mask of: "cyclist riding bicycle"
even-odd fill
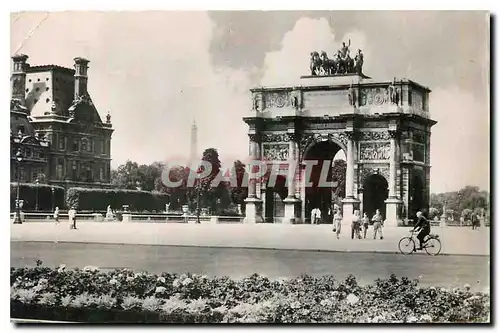
[[[421,211],[416,212],[417,221],[413,229],[414,232],[418,229],[419,232],[416,238],[419,240],[419,246],[418,250],[422,250],[423,249],[424,239],[427,235],[429,235],[431,230],[429,221],[424,217]]]

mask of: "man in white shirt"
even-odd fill
[[[320,212],[319,208],[314,208],[311,213],[311,223],[314,224],[319,224],[321,217],[321,210]]]
[[[74,207],[70,207],[72,208],[68,211],[68,215],[70,224],[70,229],[76,229],[76,211]]]

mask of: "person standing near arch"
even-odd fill
[[[311,212],[311,223],[314,224],[319,224],[320,222],[321,217],[321,213],[320,209],[316,207]]]
[[[339,209],[334,211],[333,224],[333,232],[337,233],[336,234],[337,239],[339,239],[340,231],[341,233],[342,220],[342,216]]]
[[[367,229],[368,231],[369,225],[369,218],[366,212],[364,212],[362,220],[363,232],[363,238],[366,239]]]
[[[377,235],[377,233],[379,233],[381,241],[383,238],[383,234],[382,230],[383,224],[383,219],[379,209],[377,209],[375,214],[372,219],[373,223],[374,234],[373,238],[376,239]]]

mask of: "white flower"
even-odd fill
[[[204,274],[205,275],[201,275],[200,279],[204,280],[208,279],[208,276]]]
[[[349,294],[346,299],[347,299],[347,302],[352,305],[356,304],[359,300],[359,299],[356,295],[352,294]]]
[[[142,305],[142,309],[146,311],[150,311],[154,312],[159,310],[161,306],[161,300],[158,299],[153,296],[152,296],[145,298]]]
[[[120,272],[118,275],[118,278],[122,278],[123,276],[122,272],[121,274]]]
[[[182,281],[182,285],[186,286],[192,283],[193,281],[192,279],[188,277],[189,278],[187,278]]]
[[[410,323],[414,323],[418,321],[418,319],[414,316],[409,316],[406,321],[406,322]]]
[[[177,279],[175,279],[172,284],[174,288],[175,287],[176,288],[180,286],[180,281]]]
[[[299,301],[294,301],[294,302],[290,304],[290,306],[293,310],[294,309],[300,308],[301,305]]]
[[[330,307],[334,304],[333,303],[331,300],[325,299],[321,301],[320,304],[323,307]]]
[[[129,282],[133,281],[134,279],[135,278],[131,276],[127,276],[126,281]]]
[[[58,267],[58,270],[57,268],[58,273],[60,273],[64,271],[66,267],[66,265],[62,264]]]
[[[386,320],[386,318],[384,316],[380,315],[377,316],[372,319],[373,324],[374,323],[378,323],[385,322]]]
[[[117,302],[116,298],[114,298],[109,295],[102,295],[96,299],[96,304],[101,307],[109,309],[114,307],[115,306]]]
[[[99,268],[95,266],[88,265],[89,266],[85,266],[83,269],[83,271],[87,271],[94,272],[99,270]]]
[[[118,281],[114,278],[113,278],[108,282],[113,285],[118,283]]]
[[[181,299],[180,299],[178,295],[175,295],[166,300],[162,307],[162,311],[168,314],[168,313],[172,313],[173,311],[181,309],[185,309],[187,305],[185,301]]]
[[[437,289],[433,286],[430,286],[429,289],[431,290],[435,290]]]
[[[301,315],[304,316],[308,315],[310,312],[308,309],[301,309],[300,312]]]
[[[447,292],[447,289],[445,288],[441,288],[440,291],[443,292]]]
[[[420,318],[420,321],[427,322],[432,322],[432,317],[430,315],[424,314],[426,315],[422,315]]]
[[[157,282],[164,283],[166,282],[165,278],[161,276],[157,278]]]
[[[199,313],[204,310],[207,305],[207,300],[203,299],[198,299],[193,300],[188,304],[187,305],[186,310],[189,312],[194,314]]]
[[[143,302],[138,298],[133,296],[128,296],[124,298],[122,303],[121,306],[124,310],[129,310],[134,308],[135,307],[142,307]]]
[[[20,301],[24,303],[30,303],[36,298],[37,294],[34,290],[28,289],[19,289],[17,293],[18,296],[17,296]]]
[[[64,296],[61,300],[61,305],[64,307],[68,307],[72,302],[72,296],[70,295],[66,295],[68,296]]]
[[[39,285],[43,285],[48,283],[48,280],[44,278],[43,278],[39,280],[38,283]]]
[[[166,288],[162,286],[157,286],[159,287],[156,287],[155,293],[162,293],[166,291]]]
[[[226,306],[222,305],[223,306],[220,306],[216,308],[213,309],[214,312],[218,312],[223,314],[227,313],[228,309]]]

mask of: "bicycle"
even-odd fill
[[[429,234],[424,238],[424,242],[422,245],[422,247],[428,255],[432,255],[434,256],[439,254],[441,250],[441,243],[438,235],[434,234]],[[406,236],[401,238],[398,244],[398,247],[401,253],[407,255],[411,254],[417,251],[415,237],[416,232],[413,230],[410,231],[411,236]]]

